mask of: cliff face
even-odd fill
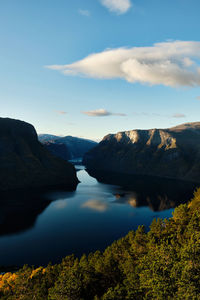
[[[25,188],[61,187],[65,188],[74,189],[78,182],[74,167],[70,164],[54,156],[38,141],[37,134],[33,126],[24,122],[7,118],[0,118],[0,191],[10,190],[14,189]]]
[[[136,130],[121,132],[105,136],[98,146],[93,149],[86,154],[83,161],[87,168],[92,170],[111,171],[132,174],[141,174],[165,177],[175,178],[200,182],[200,122],[196,123],[190,123],[181,125],[173,128],[167,129]]]

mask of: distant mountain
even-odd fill
[[[87,152],[93,148],[97,145],[97,142],[95,142],[91,140],[80,138],[70,136],[62,137],[58,137],[51,135],[45,134],[41,134],[43,135],[39,135],[39,139],[53,154],[58,156],[67,160],[74,159],[82,158],[86,152]]]
[[[22,121],[6,118],[0,118],[0,191],[12,190],[22,188],[30,188],[59,187],[75,189],[78,181],[74,167],[69,163],[54,156],[38,141],[37,133],[32,125]]]
[[[122,132],[115,134],[110,134],[104,137],[102,141],[96,147],[85,154],[83,161],[88,169],[102,171],[109,171],[130,174],[138,174],[149,175],[181,179],[200,182],[200,122],[192,123],[183,124],[179,126],[167,129],[134,130]]]
[[[70,160],[71,158],[71,154],[68,148],[65,144],[57,142],[52,140],[53,141],[47,141],[43,142],[43,144],[52,154],[65,160]]]
[[[60,136],[53,135],[49,134],[39,134],[38,137],[39,141],[43,143],[44,142],[54,141],[55,140],[60,138]]]

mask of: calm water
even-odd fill
[[[136,181],[136,187],[125,189],[115,185],[104,184],[99,182],[83,169],[78,171],[78,177],[81,182],[78,186],[76,192],[52,192],[46,195],[41,196],[35,195],[22,195],[16,199],[12,197],[8,199],[1,199],[0,206],[0,265],[22,265],[26,263],[33,265],[47,264],[50,260],[54,263],[59,261],[65,256],[72,253],[79,255],[93,251],[98,249],[102,250],[116,239],[120,238],[139,225],[143,224],[148,227],[154,217],[169,218],[172,214],[173,208],[170,207],[176,206],[176,199],[169,195],[176,194],[174,188],[171,194],[166,191],[158,192],[160,184],[155,185],[148,193],[149,186],[143,183],[142,187],[136,188],[139,186]],[[192,194],[192,188],[187,192]],[[172,189],[167,185],[167,189]]]

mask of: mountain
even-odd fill
[[[61,143],[51,140],[53,141],[47,141],[43,142],[43,144],[52,154],[65,160],[70,160],[71,158],[71,153],[67,146],[63,143]]]
[[[0,118],[0,191],[11,190],[15,189],[28,188],[62,187],[69,189],[75,189],[78,181],[74,167],[69,163],[52,155],[38,140],[37,133],[32,125],[22,121],[6,118]]]
[[[61,137],[59,136],[48,134],[39,134],[38,137],[39,141],[43,143],[43,142],[47,142],[56,140],[57,139]]]
[[[97,145],[97,143],[91,140],[80,138],[70,136],[62,137],[58,137],[51,135],[45,134],[41,134],[43,135],[39,135],[39,140],[54,154],[67,160],[69,159],[73,159],[82,158],[86,152],[87,152],[93,148]],[[61,144],[63,150],[61,151]],[[60,145],[60,146],[57,147],[56,145]]]
[[[134,130],[122,132],[115,134],[109,134],[93,149],[84,156],[83,162],[88,169],[100,171],[109,171],[130,174],[150,175],[155,176],[174,178],[198,182],[200,182],[200,122],[192,123],[183,124],[179,126],[167,129]]]

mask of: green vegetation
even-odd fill
[[[152,222],[150,231],[145,233],[143,225],[139,227],[136,232],[132,231],[125,237],[115,242],[106,249],[104,253],[97,251],[88,255],[83,255],[80,260],[72,256],[68,256],[58,265],[49,265],[45,268],[41,267],[35,269],[32,267],[25,266],[16,273],[7,273],[0,276],[0,299],[21,299],[25,300],[36,299],[51,299],[58,300],[67,299],[71,300],[86,299],[102,300],[147,299],[200,299],[200,188],[195,194],[194,199],[188,204],[181,205],[175,209],[173,217],[168,220],[157,219]]]

